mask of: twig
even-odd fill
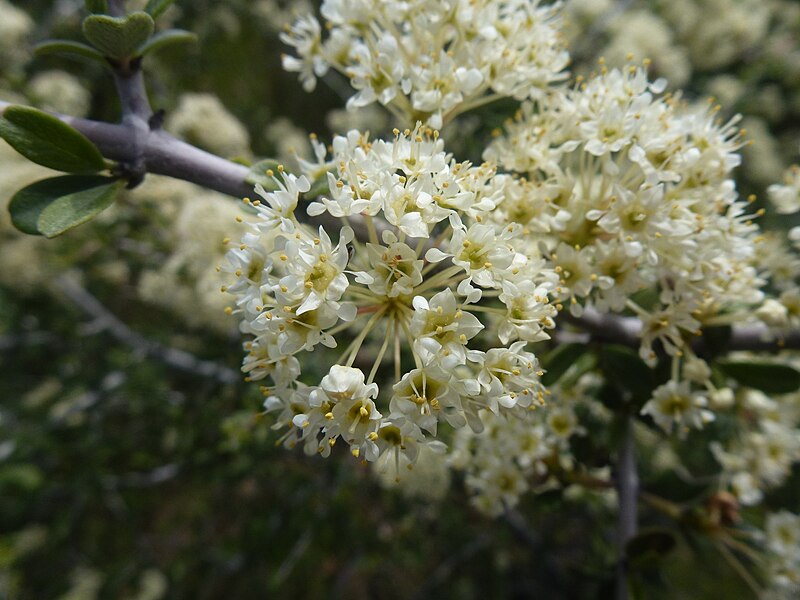
[[[759,585],[753,577],[741,563],[738,559],[726,546],[723,542],[718,542],[714,544],[725,560],[737,573],[747,585],[754,594],[756,598],[761,598],[763,595],[763,590],[761,590]]]
[[[588,306],[581,317],[574,317],[566,313],[562,314],[563,319],[590,334],[593,341],[619,344],[638,349],[641,341],[642,325],[640,320],[634,317],[627,317],[609,313],[601,313]],[[729,351],[747,350],[752,351],[777,351],[785,349],[800,349],[800,329],[793,329],[777,334],[761,324],[733,325],[730,339],[726,346]],[[703,341],[699,339],[692,344],[696,349],[702,347]]]
[[[127,473],[113,479],[110,487],[119,487],[142,488],[153,487],[165,482],[173,479],[179,475],[182,466],[177,463],[169,463],[155,468],[146,472],[135,472]]]
[[[431,574],[420,586],[417,590],[414,599],[420,599],[432,597],[432,593],[437,587],[446,582],[453,572],[464,562],[468,560],[488,546],[491,541],[491,537],[487,534],[482,534],[460,548],[451,553],[449,557],[441,562]]]
[[[271,579],[270,584],[273,589],[276,589],[284,583],[294,569],[297,563],[307,551],[312,541],[313,532],[310,526],[299,536],[281,564]]]
[[[619,556],[617,566],[616,595],[617,600],[628,600],[628,568],[626,552],[626,544],[636,535],[638,518],[637,513],[637,503],[639,487],[639,480],[636,464],[634,426],[634,417],[627,415],[625,419],[625,430],[621,448],[619,453],[616,478],[619,504],[618,529],[618,538]]]
[[[211,361],[200,359],[185,351],[163,345],[134,332],[108,310],[91,294],[68,275],[61,275],[54,281],[55,289],[88,315],[93,318],[100,328],[106,331],[119,341],[144,355],[157,359],[178,370],[213,379],[225,384],[239,383],[242,378],[236,371]]]
[[[110,16],[117,17],[121,17],[125,16],[126,12],[124,6],[124,0],[108,0],[108,12]]]
[[[55,116],[82,133],[96,145],[105,158],[127,164],[135,164],[140,157],[148,173],[164,175],[191,182],[222,193],[241,198],[253,194],[253,186],[244,181],[249,173],[248,167],[224,159],[181,141],[161,129],[148,129],[143,138],[133,142],[128,125],[106,123],[54,113]],[[0,112],[12,105],[8,102],[0,101]]]
[[[20,346],[25,347],[47,344],[51,344],[56,338],[52,333],[39,331],[32,332],[23,332],[0,336],[0,352],[5,351],[12,350]]]
[[[543,550],[541,542],[529,527],[523,516],[519,511],[512,509],[507,509],[503,514],[503,518],[506,523],[519,540],[523,542],[535,553],[539,553]]]

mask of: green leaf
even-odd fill
[[[99,176],[67,175],[38,181],[24,188],[16,193],[9,204],[9,210],[13,224],[21,231],[31,234],[39,234],[52,238],[89,220],[111,205],[118,191],[124,182],[114,178]]]
[[[157,18],[171,6],[174,2],[174,0],[149,0],[144,10],[151,15],[153,19]]]
[[[676,547],[677,543],[675,534],[669,530],[661,528],[654,528],[652,529],[643,531],[628,541],[626,545],[626,555],[633,568],[640,568],[650,566],[655,562],[664,558]]]
[[[83,32],[86,38],[99,50],[106,56],[117,59],[123,59],[133,56],[138,48],[144,45],[154,32],[154,22],[152,17],[144,12],[138,11],[129,14],[124,17],[113,17],[106,15],[92,15],[86,18],[83,23]]]
[[[273,178],[266,174],[270,169],[276,176],[279,173],[278,166],[280,162],[274,159],[264,159],[252,165],[246,178],[245,182],[252,185],[261,184],[264,189],[268,191],[276,191],[278,187]]]
[[[102,54],[92,47],[83,43],[66,40],[45,40],[35,46],[35,52],[37,56],[52,54],[76,54],[99,62],[107,66],[107,62]]]
[[[142,56],[170,45],[181,43],[196,42],[198,38],[194,33],[179,29],[170,29],[158,33],[153,36],[135,51],[136,56]]]
[[[92,13],[108,13],[108,5],[107,0],[85,0],[85,5],[87,10]]]
[[[781,394],[794,392],[800,388],[800,372],[788,365],[762,361],[739,361],[726,360],[715,363],[724,374],[733,379],[743,386],[754,388],[768,393]]]
[[[95,145],[78,131],[50,114],[30,107],[14,105],[7,108],[0,119],[0,136],[21,154],[33,162],[52,169],[72,173],[91,173],[104,170],[105,162],[100,152]]]
[[[569,343],[558,346],[543,358],[542,365],[545,370],[545,374],[541,378],[542,383],[546,386],[554,385],[561,377],[584,353],[588,351],[588,345],[579,343]]]
[[[6,493],[8,492],[7,488],[13,488],[30,492],[35,490],[42,485],[44,481],[44,477],[41,471],[34,464],[11,464],[0,469],[0,488]]]
[[[607,380],[616,386],[628,391],[635,400],[641,402],[648,400],[654,387],[653,372],[643,361],[635,350],[622,345],[607,345],[602,347],[600,354],[600,364]]]
[[[587,352],[578,358],[569,369],[569,373],[563,376],[561,383],[565,388],[569,388],[575,385],[581,376],[595,368],[597,364],[597,358],[594,352]]]

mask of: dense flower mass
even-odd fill
[[[664,81],[649,82],[644,68],[632,66],[623,70],[602,68],[599,75],[563,92],[553,92],[543,101],[525,105],[503,135],[491,145],[484,156],[523,176],[516,184],[524,187],[514,203],[508,203],[491,216],[497,220],[515,219],[545,244],[554,268],[562,275],[557,298],[570,303],[573,314],[580,314],[586,302],[604,312],[631,309],[646,322],[641,355],[648,363],[656,360],[651,345],[656,338],[674,355],[705,320],[727,307],[760,302],[762,281],[752,264],[756,229],[746,203],[738,199],[731,172],[739,163],[739,134],[734,121],[724,124],[715,121],[714,110],[691,107],[670,96],[659,97]],[[658,301],[645,309],[632,298],[636,292],[654,285],[661,289]]]
[[[266,203],[254,202],[261,220],[231,255],[230,269],[239,279],[227,289],[235,294],[244,332],[252,334],[244,367],[251,379],[269,378],[267,407],[280,412],[278,427],[287,426],[286,442],[326,454],[340,436],[370,462],[391,451],[412,463],[418,446],[436,438],[440,421],[481,431],[487,417],[534,406],[543,400],[536,361],[524,344],[545,339],[563,305],[577,318],[586,310],[635,313],[643,323],[641,358],[654,366],[659,346],[673,359],[672,380],[657,388],[642,411],[667,431],[701,428],[714,418],[705,395],[718,392],[703,361],[694,357],[688,342],[706,324],[759,304],[763,282],[755,266],[757,231],[746,202],[739,200],[732,177],[742,142],[735,120],[718,122],[715,107],[695,107],[664,93],[665,80],[649,81],[645,66],[606,69],[569,87],[558,87],[567,60],[556,35],[554,6],[513,2],[397,4],[325,2],[322,8],[329,35],[313,17],[301,18],[284,37],[301,58],[284,57],[285,67],[299,72],[308,89],[331,66],[348,75],[358,93],[349,100],[351,108],[378,100],[404,119],[415,117],[437,125],[476,104],[505,94],[526,102],[485,153],[485,164],[459,163],[445,153],[437,132],[421,124],[384,142],[354,131],[333,141],[330,157],[316,141],[316,163],[300,161],[306,176],[281,175],[275,191],[258,190]],[[300,384],[299,352],[339,346],[338,336],[351,340],[322,383]],[[313,230],[295,218],[300,195],[320,176],[327,178],[328,192],[306,206],[309,216],[336,218],[348,223],[337,231]],[[358,393],[323,391],[346,381],[357,382]],[[385,383],[382,362],[393,363],[394,377]],[[372,366],[356,372],[369,350]],[[655,298],[640,295],[655,288]]]
[[[306,207],[313,216],[328,215],[348,222],[330,235],[325,227],[312,228],[296,219],[299,197],[311,187],[306,177],[281,173],[274,177],[276,190],[257,189],[263,200],[250,202],[259,215],[240,245],[229,252],[227,269],[236,279],[226,290],[235,295],[243,332],[253,335],[243,367],[251,380],[266,380],[267,409],[279,412],[278,426],[290,428],[284,439],[289,446],[301,442],[307,451],[327,454],[339,438],[349,444],[353,454],[374,462],[392,454],[391,462],[413,463],[420,445],[432,445],[440,422],[481,430],[480,410],[496,413],[523,412],[544,403],[538,360],[524,348],[526,342],[546,339],[557,312],[549,298],[558,276],[546,267],[535,246],[523,241],[523,229],[514,223],[492,223],[488,215],[502,200],[509,178],[497,175],[493,166],[454,161],[434,131],[420,125],[412,131],[396,132],[392,141],[372,140],[355,130],[334,140],[330,161],[320,151],[320,162],[334,167],[327,176],[330,192]],[[299,353],[334,347],[341,353],[320,383],[302,384]],[[354,227],[364,232],[363,241],[355,236]]]
[[[334,139],[329,149],[312,137],[315,160],[298,159],[301,176],[280,172],[271,191],[258,187],[257,222],[228,257],[241,328],[249,337],[244,368],[251,380],[264,380],[267,410],[276,413],[284,444],[327,455],[341,438],[353,453],[397,477],[421,452],[443,451],[442,439],[454,442],[449,464],[464,470],[477,507],[497,516],[524,492],[572,468],[570,438],[585,433],[579,412],[607,425],[611,417],[601,395],[609,390],[593,359],[572,367],[571,375],[546,390],[539,380],[543,370],[527,345],[549,339],[560,311],[568,313],[559,324],[616,313],[638,320],[642,369],[663,367],[638,402],[640,417],[680,440],[716,420],[746,411],[748,426],[711,446],[721,468],[720,481],[743,505],[761,501],[764,489],[781,484],[800,455],[795,403],[758,411],[693,343],[705,328],[760,321],[767,335],[800,320],[799,264],[785,239],[759,233],[754,197],[740,198],[733,177],[746,141],[737,117],[722,121],[716,103],[692,103],[666,91],[666,79],[650,79],[651,61],[609,68],[602,58],[596,72],[565,84],[568,58],[558,30],[560,3],[512,1],[348,2],[327,0],[320,7],[325,27],[313,16],[301,17],[281,37],[296,53],[283,59],[285,68],[298,73],[307,90],[332,68],[348,77],[355,93],[346,103],[351,110],[378,101],[400,123],[417,123],[386,141],[354,130]],[[458,161],[445,152],[438,129],[461,113],[506,96],[522,102],[515,116],[495,131],[479,165]],[[782,214],[798,210],[796,169],[768,193]],[[300,354],[312,350],[329,362],[319,380],[302,370]],[[641,44],[670,45],[670,36],[643,39]],[[296,217],[301,209],[322,227]],[[669,72],[662,55],[655,71]],[[767,283],[781,296],[766,298]],[[548,408],[533,412],[549,396]]]
[[[283,56],[284,69],[299,72],[305,89],[314,90],[316,80],[332,68],[347,76],[357,93],[348,100],[348,107],[364,106],[377,101],[397,114],[423,121],[436,128],[465,110],[505,96],[520,100],[539,96],[550,83],[563,80],[569,57],[561,42],[557,26],[557,5],[547,5],[538,0],[475,1],[467,0],[391,2],[367,0],[352,2],[326,0],[320,8],[328,34],[322,38],[323,26],[312,16],[301,17],[281,38],[293,48],[299,56]]]

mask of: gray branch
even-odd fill
[[[242,379],[239,373],[223,365],[210,361],[200,359],[185,351],[167,346],[146,338],[130,329],[107,309],[102,303],[85,289],[73,278],[68,275],[60,275],[54,282],[55,290],[65,297],[86,314],[91,317],[99,330],[106,331],[114,338],[138,352],[161,361],[173,368],[189,373],[213,379],[225,384],[239,383]]]
[[[141,140],[132,140],[130,128],[124,124],[114,124],[57,114],[58,118],[78,130],[95,144],[106,158],[128,164],[135,164],[138,158],[142,156],[146,172],[163,175],[183,180],[239,198],[253,194],[253,185],[244,182],[250,170],[245,166],[226,160],[182,141],[162,130],[148,128]],[[0,112],[11,106],[8,102],[0,101]]]
[[[126,13],[124,5],[124,0],[108,0],[108,10],[110,15],[114,17],[124,17]]]
[[[163,175],[191,182],[206,188],[239,198],[253,195],[253,186],[245,181],[249,174],[248,167],[219,157],[180,140],[160,129],[143,126],[146,115],[151,115],[139,70],[136,76],[126,80],[117,74],[118,89],[123,103],[123,124],[112,124],[58,114],[54,115],[79,131],[95,144],[106,158],[128,165],[143,165],[143,172]],[[593,341],[604,343],[614,343],[636,348],[640,345],[642,325],[638,318],[600,313],[589,306],[580,318],[565,314],[561,317],[579,329],[588,333]],[[800,329],[787,330],[779,336],[772,334],[765,325],[735,325],[728,346],[730,350],[773,351],[784,349],[800,349]],[[11,106],[9,102],[0,101],[0,112]],[[695,344],[700,347],[703,341],[698,339]]]
[[[635,348],[639,348],[642,332],[642,322],[636,318],[607,313],[600,313],[589,306],[581,317],[573,317],[565,312],[561,317],[576,327],[588,333],[593,341],[619,344]],[[800,349],[800,329],[791,329],[781,332],[772,331],[764,324],[733,325],[730,339],[726,346],[729,351],[776,351],[786,349]],[[693,347],[702,348],[703,341],[699,338],[693,342]]]
[[[637,504],[639,489],[639,478],[636,464],[634,426],[634,418],[628,414],[625,418],[625,430],[618,456],[616,479],[619,509],[618,522],[618,555],[616,589],[616,600],[628,600],[628,578],[629,574],[628,561],[626,554],[626,544],[636,535],[638,523],[638,515]]]

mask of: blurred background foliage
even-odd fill
[[[222,313],[226,299],[208,300],[219,284],[212,269],[222,257],[222,236],[236,237],[237,202],[184,184],[151,178],[101,218],[52,242],[23,237],[12,230],[5,209],[0,217],[0,598],[81,600],[116,598],[132,600],[238,598],[607,598],[613,582],[615,508],[609,490],[554,490],[526,497],[516,512],[496,522],[481,516],[469,504],[459,481],[433,481],[421,499],[381,485],[345,451],[326,461],[275,447],[257,387],[171,367],[148,344],[178,349],[220,366],[220,373],[236,372],[242,355],[235,324]],[[198,33],[200,44],[170,48],[148,61],[146,73],[153,105],[166,111],[167,125],[191,141],[232,157],[276,156],[290,162],[288,140],[301,152],[305,132],[314,131],[324,138],[351,123],[341,110],[348,94],[344,81],[331,77],[313,94],[305,94],[294,76],[280,69],[279,28],[306,2],[192,0],[169,10],[164,21]],[[714,63],[697,65],[691,32],[672,25],[663,2],[617,3],[662,20],[677,56],[671,64],[654,60],[655,72],[678,79],[691,98],[733,90],[724,110],[754,115],[758,168],[742,170],[742,190],[760,192],[796,157],[800,109],[800,53],[787,40],[800,34],[800,10],[791,2],[783,20],[771,15],[766,32]],[[76,0],[0,0],[0,33],[24,10],[30,20],[17,45],[0,47],[0,97],[69,112],[68,100],[90,117],[114,122],[119,109],[111,78],[96,65],[53,57],[31,59],[31,44],[47,37],[79,38],[83,2]],[[687,531],[677,535],[677,548],[656,569],[644,561],[636,579],[645,598],[750,598],[749,591],[707,540]],[[604,47],[613,56],[621,28],[612,2],[574,2],[568,10],[577,72],[588,71]],[[466,118],[446,139],[460,157],[478,159],[485,140],[514,107],[500,102]],[[0,147],[0,200],[4,204],[16,189],[46,173]],[[706,487],[685,482],[666,470],[643,475],[645,488],[689,501],[702,495]],[[77,285],[148,343],[124,343],[105,319],[68,293]],[[586,465],[603,464],[613,444],[601,434],[576,438],[572,452]],[[680,451],[693,473],[713,473],[716,467],[706,446],[684,447]],[[799,509],[800,480],[796,472],[790,483],[765,504]],[[378,110],[360,115],[378,131],[389,125]],[[649,525],[666,526],[657,515],[646,513]],[[71,77],[59,88],[57,72]],[[661,57],[659,50],[630,48]]]

